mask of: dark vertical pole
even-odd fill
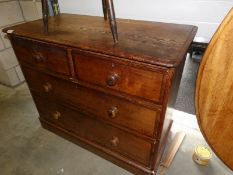
[[[48,34],[48,5],[47,0],[42,0],[42,11],[43,17],[44,29],[44,33],[47,34]]]
[[[117,27],[115,15],[113,0],[107,0],[107,12],[108,16],[111,29],[114,41],[116,43],[118,42],[118,38]]]
[[[103,8],[104,19],[107,20],[108,19],[107,8],[107,4],[106,0],[102,0],[102,4]]]

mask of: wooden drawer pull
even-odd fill
[[[43,86],[45,92],[50,92],[52,89],[52,85],[49,83],[45,83]]]
[[[112,74],[107,77],[107,78],[106,82],[108,86],[115,86],[117,84],[119,77],[119,75],[115,73]]]
[[[55,111],[52,115],[55,120],[59,120],[57,119],[61,118],[61,113],[59,111]]]
[[[35,53],[37,54],[33,55],[33,59],[37,62],[39,63],[44,62],[48,59],[41,53]]]
[[[118,111],[117,107],[112,107],[106,112],[108,112],[108,116],[111,118],[115,118],[118,112]]]
[[[117,145],[118,147],[119,142],[119,138],[115,136],[111,139],[113,140],[110,140],[111,145],[116,147]]]

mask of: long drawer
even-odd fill
[[[128,158],[135,160],[140,163],[144,165],[149,166],[150,156],[152,144],[146,141],[128,133],[124,132],[121,130],[106,124],[102,123],[97,120],[88,117],[75,111],[63,106],[58,104],[54,102],[50,102],[46,99],[34,95],[34,98],[36,105],[41,117],[57,126],[61,127],[86,139],[90,141],[98,144],[103,147],[107,148],[116,152]],[[44,104],[46,100],[46,108]]]
[[[68,76],[70,75],[69,65],[67,57],[67,52],[65,48],[55,45],[48,44],[37,41],[29,40],[21,38],[16,37],[12,37],[15,52],[21,64],[28,64],[34,67],[34,68],[49,71],[63,75]]]
[[[81,110],[86,111],[91,113],[98,118],[108,121],[125,128],[136,131],[142,134],[152,137],[156,137],[157,125],[158,127],[160,113],[160,109],[154,110],[132,103],[122,99],[86,88],[78,85],[74,83],[72,83],[38,72],[26,67],[23,67],[23,71],[27,81],[33,93],[39,93],[52,99],[59,99],[67,103],[75,106]]]
[[[83,81],[104,87],[104,88],[108,88],[134,96],[144,99],[152,101],[157,103],[161,103],[161,99],[164,82],[163,83],[164,77],[164,70],[160,68],[154,68],[149,70],[145,68],[141,67],[139,68],[134,66],[128,62],[126,63],[122,61],[121,62],[105,56],[101,55],[88,53],[74,50],[73,53],[73,57],[75,69],[76,74],[79,80]]]

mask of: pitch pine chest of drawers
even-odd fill
[[[136,174],[156,174],[157,169],[166,143],[166,139],[172,122],[166,112],[168,107],[173,107],[175,102],[187,51],[197,31],[195,26],[127,20],[118,20],[119,43],[114,44],[109,26],[103,18],[66,14],[49,18],[49,34],[45,35],[43,31],[43,21],[39,20],[22,24],[4,29],[10,39],[17,57],[19,61],[35,103],[40,115],[39,119],[43,127],[91,151]]]

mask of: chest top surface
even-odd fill
[[[43,23],[42,19],[6,28],[2,31],[15,30],[10,35],[18,36],[68,46],[80,49],[109,55],[133,60],[150,64],[168,67],[175,67],[179,65],[183,59],[197,31],[196,26],[162,23],[131,20],[119,19],[117,20],[119,40],[118,44],[114,44],[108,22],[107,22],[101,17],[86,16],[69,14],[62,14],[58,16],[49,18],[49,34],[45,35],[43,32]]]

